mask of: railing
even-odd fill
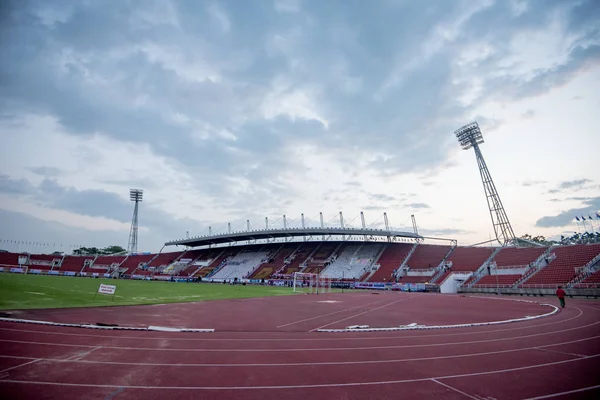
[[[500,270],[501,269],[519,269],[528,268],[529,265],[527,264],[521,264],[523,265],[519,265],[501,266],[496,266],[496,269]]]
[[[512,288],[513,286],[513,284],[497,284],[499,285],[493,284],[477,284],[477,283],[469,287],[476,288]]]
[[[563,283],[555,283],[553,284],[524,284],[519,286],[519,288],[529,289],[542,288],[552,288],[556,289],[559,286],[563,286],[563,287],[567,284]]]
[[[574,285],[573,284],[573,288],[578,289],[600,289],[600,283],[578,283]]]

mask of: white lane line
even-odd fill
[[[561,324],[580,318],[583,314],[582,310],[576,307],[571,307],[578,310],[579,314],[564,320],[558,320],[551,322],[503,329],[477,330],[466,332],[458,332],[442,334],[417,335],[379,336],[366,336],[362,335],[354,337],[340,336],[334,337],[330,336],[326,337],[302,338],[250,338],[246,339],[242,338],[192,338],[170,337],[152,337],[130,336],[94,334],[89,334],[32,330],[5,328],[0,328],[0,331],[31,333],[42,335],[42,334],[64,336],[86,337],[116,339],[124,340],[128,339],[137,340],[159,340],[182,341],[202,341],[206,342],[210,341],[255,342],[285,342],[290,341],[299,342],[306,341],[310,342],[315,341],[333,341],[354,340],[358,341],[369,340],[405,339],[454,336],[490,334],[495,333],[516,331],[530,329],[537,329],[540,327]],[[538,320],[531,320],[534,322]]]
[[[179,363],[175,364],[167,363],[133,362],[103,361],[71,359],[49,358],[41,358],[41,360],[60,363],[73,362],[84,364],[115,365],[140,366],[167,367],[274,367],[318,366],[331,365],[350,365],[373,364],[382,364],[439,360],[461,358],[466,358],[493,355],[532,350],[541,350],[542,348],[553,347],[587,341],[600,338],[600,336],[594,336],[575,340],[533,347],[527,347],[476,353],[462,354],[443,356],[381,360],[349,361],[300,362],[294,363],[238,363],[234,364],[228,363],[197,363],[191,364]],[[0,358],[16,358],[16,357],[0,355]],[[584,359],[588,356],[582,356]],[[34,357],[26,358],[27,360]],[[564,355],[568,353],[561,353]]]
[[[595,385],[597,386],[592,386],[584,388],[568,391],[546,395],[524,399],[527,400],[535,400],[546,399],[550,398],[579,393],[596,389],[600,389],[600,385]]]
[[[157,386],[135,385],[85,384],[34,381],[20,380],[0,380],[0,383],[31,384],[35,384],[53,386],[78,387],[110,388],[141,389],[158,390],[156,389],[167,390],[270,390],[293,389],[321,388],[344,387],[369,386],[420,382],[430,381],[433,379],[439,380],[455,378],[460,378],[489,375],[533,369],[566,364],[600,357],[600,354],[596,354],[584,359],[580,358],[513,368],[472,373],[440,376],[413,379],[385,381],[340,383],[322,384],[296,385],[268,386],[213,386],[209,387],[197,386]]]
[[[476,344],[481,343],[488,343],[544,336],[572,331],[579,330],[600,324],[600,321],[586,325],[567,329],[562,329],[555,331],[526,335],[515,337],[506,337],[494,339],[457,342],[450,342],[427,344],[397,345],[393,346],[350,347],[320,348],[294,348],[284,349],[262,348],[258,349],[254,348],[234,349],[196,348],[149,348],[118,346],[101,346],[106,349],[151,351],[192,352],[230,352],[234,353],[239,352],[277,352],[316,351],[320,352],[327,351],[347,351],[370,350],[400,349],[403,348],[420,348]],[[65,347],[71,347],[92,348],[97,346],[75,344],[26,341],[0,339],[0,342],[54,346]]]
[[[313,317],[285,324],[276,327],[280,328],[300,323],[312,320],[317,319],[336,314],[348,311],[350,311],[366,307],[373,304],[378,303],[381,301],[377,301],[370,303],[360,306],[353,307],[338,311],[333,312],[326,314]]]
[[[587,355],[565,352],[554,350],[545,349],[546,346],[537,346],[539,347],[535,347],[534,349],[542,351],[554,353],[559,354],[567,355],[576,357],[585,358],[587,357]]]
[[[395,304],[404,300],[405,299],[400,299],[375,308],[370,310],[365,311],[336,321],[330,323],[311,330],[309,332],[313,332],[319,329],[341,322],[366,314],[370,312],[378,310],[389,306]]]
[[[10,367],[0,371],[0,374],[3,374],[11,370],[25,366],[43,360],[39,358],[37,358],[27,362],[23,363],[16,366]]]
[[[477,400],[481,400],[479,398],[472,396],[458,389],[446,384],[439,381],[435,379],[432,379],[430,380],[453,391],[463,395],[471,399]]]

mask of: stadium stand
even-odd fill
[[[283,267],[284,267],[286,259],[291,256],[298,247],[297,244],[284,244],[277,249],[275,254],[270,256],[269,260],[265,263],[260,266],[250,277],[252,279],[267,279],[278,270]]]
[[[581,245],[561,246],[552,248],[550,252],[555,254],[556,258],[550,262],[547,266],[541,269],[519,286],[525,288],[540,287],[554,287],[561,284],[563,285],[569,282],[577,276],[578,270],[586,265],[600,254],[600,244],[589,244],[587,245]]]
[[[60,255],[30,254],[28,261],[29,268],[35,269],[46,270],[51,270],[53,265],[55,265],[54,269],[59,268],[60,264],[64,257]]]
[[[480,268],[483,264],[492,254],[495,249],[490,247],[456,247],[448,258],[448,261],[452,263],[452,269],[456,271],[466,271],[473,272]]]
[[[171,274],[182,277],[190,277],[195,275],[195,273],[200,271],[200,269],[211,264],[212,262],[222,251],[221,249],[202,249],[200,250],[190,250],[185,252],[178,261],[179,265],[174,267]]]
[[[60,268],[60,272],[71,272],[80,273],[83,269],[86,264],[92,265],[91,264],[95,258],[94,256],[65,256],[62,261]]]
[[[230,257],[234,257],[240,250],[242,248],[228,248],[226,249],[218,249],[221,250],[218,255],[210,260],[207,265],[203,267],[199,270],[195,272],[193,276],[204,278],[208,278],[215,274],[225,263]]]
[[[159,271],[162,267],[166,267],[173,262],[178,258],[183,255],[184,252],[169,252],[167,253],[160,253],[155,257],[148,263],[148,267],[158,267]]]
[[[600,287],[600,270],[597,270],[588,276],[580,282],[574,285],[575,288],[586,288],[591,286],[594,287]]]
[[[381,249],[382,244],[371,244],[349,243],[340,248],[340,254],[322,271],[322,276],[337,279],[345,279],[354,280],[358,279],[368,271],[373,263],[375,257]]]
[[[277,270],[273,276],[288,276],[292,274],[301,270],[303,264],[308,258],[318,247],[318,243],[312,242],[308,243],[300,244],[296,249],[292,255],[285,259],[284,266],[279,270]]]
[[[515,283],[521,276],[520,274],[501,274],[497,275],[486,275],[482,277],[473,285],[474,288],[483,287],[502,287],[500,288],[508,287],[512,287]]]
[[[139,254],[137,255],[132,255],[128,256],[126,260],[122,263],[121,267],[126,274],[132,274],[134,273],[143,275],[145,271],[145,264],[151,261],[155,256],[155,254]]]
[[[215,280],[238,279],[245,278],[256,269],[259,265],[268,260],[269,255],[268,251],[258,250],[260,251],[252,251],[248,248],[245,248],[233,257],[225,261],[224,265],[213,275],[210,277]]]
[[[420,244],[409,258],[406,265],[410,269],[431,269],[436,268],[452,248],[450,246],[436,245],[428,245]]]
[[[4,252],[0,252],[0,266],[7,267],[17,267],[19,266],[18,261],[19,256],[21,255],[25,256],[25,254],[14,253]]]
[[[323,242],[309,258],[306,263],[305,267],[300,271],[306,273],[319,273],[325,269],[329,264],[332,260],[332,256],[336,253],[337,249],[342,246],[343,242]]]
[[[507,266],[526,266],[537,260],[547,249],[547,247],[532,247],[530,248],[502,248],[495,256],[493,261],[495,262],[498,267]]]
[[[405,243],[399,243],[397,244],[388,244],[379,258],[376,262],[379,266],[378,270],[367,280],[370,282],[384,282],[393,280],[393,271],[399,268],[409,253],[413,245]]]

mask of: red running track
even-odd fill
[[[322,333],[311,331],[322,326],[337,328],[355,324],[389,326],[415,322],[426,325],[482,322],[545,314],[551,307],[502,299],[402,293],[351,293],[319,296],[303,296],[158,306],[127,307],[79,310],[50,310],[25,313],[19,316],[65,322],[127,322],[131,324],[216,328],[216,333],[180,333],[141,331],[105,331],[0,322],[0,398],[39,399],[145,399],[160,398],[187,399],[314,399],[418,399],[435,396],[451,399],[600,398],[600,302],[568,299],[567,308],[552,316],[522,322],[465,328],[361,333]]]

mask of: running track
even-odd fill
[[[287,297],[176,305],[111,308],[114,320],[121,321],[128,314],[131,324],[158,323],[151,318],[163,317],[167,322],[184,321],[186,317],[173,312],[187,306],[189,327],[217,329],[215,333],[180,333],[141,331],[109,331],[1,322],[0,327],[0,398],[39,399],[149,399],[153,398],[194,399],[401,399],[441,398],[446,399],[524,399],[528,398],[587,399],[600,397],[600,302],[568,299],[567,307],[554,315],[530,321],[488,326],[429,330],[358,333],[322,333],[313,331],[323,326],[337,328],[355,324],[389,326],[390,322],[432,324],[437,317],[439,323],[476,322],[543,314],[549,310],[548,306],[497,299],[421,294],[387,293],[375,296],[364,293]],[[27,314],[69,323],[85,315],[76,310],[48,311]],[[101,317],[107,322],[109,308],[87,310],[87,318]],[[270,302],[272,308],[257,308]],[[555,302],[551,299],[537,299],[541,302]],[[294,301],[298,307],[289,311]]]

